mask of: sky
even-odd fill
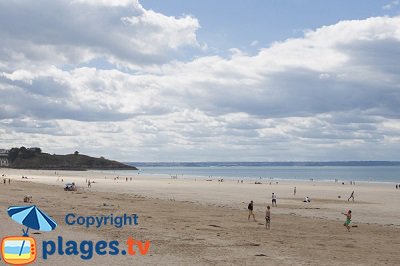
[[[400,160],[400,1],[358,0],[351,1],[283,0],[218,1],[148,0],[60,0],[14,1],[0,0],[0,148],[24,147],[41,147],[44,152],[60,154],[79,153],[123,161],[328,161],[361,160]]]

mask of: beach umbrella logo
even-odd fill
[[[15,221],[27,227],[27,230],[22,229],[24,236],[28,236],[28,232],[29,228],[41,231],[51,231],[55,229],[57,225],[55,221],[37,207],[35,205],[31,206],[17,206],[8,208],[8,215]]]
[[[16,222],[27,227],[26,229],[22,229],[23,235],[22,237],[18,236],[10,236],[3,238],[1,245],[1,255],[6,263],[14,265],[20,265],[32,263],[36,258],[36,242],[34,238],[29,237],[28,232],[31,229],[42,231],[52,231],[57,227],[57,223],[45,213],[34,205],[32,206],[13,206],[8,208],[8,215]]]

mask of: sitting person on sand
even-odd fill
[[[304,202],[309,203],[310,202],[310,198],[309,197],[305,197],[303,201]]]
[[[266,215],[265,217],[266,221],[266,229],[268,230],[270,229],[271,215],[270,210],[270,206],[267,206]]]
[[[23,201],[26,203],[32,203],[32,196],[31,195],[27,195],[25,196]]]
[[[344,224],[344,225],[350,233],[351,214],[352,213],[351,210],[350,210],[346,213],[348,214],[342,213],[342,214],[346,216],[346,220]]]

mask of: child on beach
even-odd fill
[[[351,215],[351,212],[352,214],[351,210],[350,210],[346,213],[348,214],[342,213],[342,214],[346,216],[346,220],[344,224],[344,225],[347,229],[349,233],[350,231]]]
[[[255,216],[253,212],[253,201],[251,201],[248,206],[249,215],[248,216],[248,221],[250,218],[250,216],[253,216],[254,221],[256,221]]]
[[[266,229],[269,230],[270,228],[271,215],[270,210],[270,206],[267,206],[266,215],[265,217],[266,221]]]

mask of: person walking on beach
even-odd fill
[[[269,230],[270,228],[271,217],[270,206],[267,206],[266,215],[265,217],[266,221],[266,229]]]
[[[348,214],[342,213],[342,214],[346,216],[346,220],[344,224],[344,225],[347,229],[349,233],[350,232],[350,228],[351,218],[352,217],[351,214],[352,213],[350,209],[347,213]]]
[[[277,198],[276,194],[272,193],[272,206],[276,205],[274,206],[277,207]]]
[[[294,197],[296,194],[296,187],[294,187],[294,192],[293,190],[294,193]]]
[[[87,184],[88,186],[89,189],[91,186],[91,181],[89,179]]]
[[[354,203],[354,192],[353,190],[349,198],[348,197],[348,202],[351,198]]]
[[[249,215],[248,216],[248,221],[250,218],[250,216],[253,216],[254,221],[256,221],[255,216],[253,212],[253,201],[251,201],[248,206]]]

